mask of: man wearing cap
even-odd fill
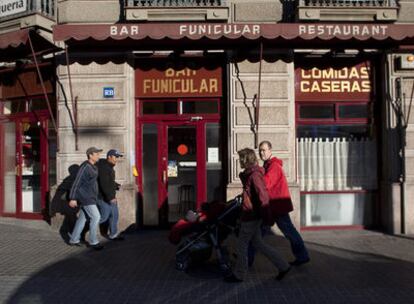
[[[91,147],[86,150],[87,161],[83,162],[80,167],[70,192],[69,197],[69,205],[73,208],[80,206],[79,216],[76,222],[74,229],[71,234],[69,244],[75,246],[80,246],[80,236],[87,220],[89,220],[89,243],[90,247],[96,250],[100,250],[104,248],[99,242],[97,235],[98,227],[99,227],[100,215],[97,205],[98,195],[98,185],[97,181],[98,175],[98,169],[95,165],[99,159],[101,150],[95,147]]]
[[[123,240],[123,237],[118,234],[118,222],[119,214],[116,193],[120,185],[115,182],[115,172],[114,168],[118,160],[118,158],[123,156],[117,149],[112,149],[107,152],[107,159],[100,159],[97,164],[98,168],[98,182],[99,188],[98,205],[101,215],[100,223],[105,223],[109,218],[109,229],[110,233],[108,236],[110,240]]]

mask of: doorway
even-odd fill
[[[184,216],[188,210],[196,210],[204,201],[225,200],[224,172],[222,159],[223,151],[222,135],[218,109],[219,99],[205,101],[206,102],[216,103],[217,113],[189,113],[184,116],[180,110],[169,115],[141,115],[138,125],[137,151],[141,151],[137,156],[139,166],[138,171],[142,174],[138,175],[140,193],[142,197],[143,225],[167,225],[175,222]],[[178,100],[179,107],[186,108],[186,100]],[[158,106],[160,102],[169,103],[173,101],[150,101]],[[169,104],[161,107],[168,110]],[[141,102],[141,108],[145,106],[145,101]]]
[[[8,121],[2,123],[2,133],[4,146],[2,148],[2,164],[3,170],[1,215],[5,216],[38,219],[43,218],[42,213],[46,207],[49,182],[49,167],[48,118],[47,114],[38,113],[35,115],[31,113],[27,113],[22,115],[15,115],[8,117]]]

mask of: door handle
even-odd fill
[[[15,167],[15,172],[16,176],[20,176],[20,166],[18,165],[16,166]]]
[[[166,170],[163,170],[163,174],[162,178],[163,184],[166,184],[167,180],[167,174]]]

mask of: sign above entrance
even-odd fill
[[[414,25],[373,23],[374,24],[329,24],[315,23],[309,24],[305,23],[287,24],[254,24],[232,23],[163,23],[149,24],[125,24],[93,25],[55,25],[53,32],[55,41],[72,41],[78,43],[84,40],[94,39],[102,42],[108,39],[119,40],[131,39],[136,40],[153,39],[157,40],[164,39],[185,39],[196,40],[205,38],[213,40],[246,38],[250,40],[255,40],[261,38],[268,40],[278,39],[278,41],[299,39],[308,40],[316,39],[323,40],[339,39],[341,41],[356,39],[362,41],[369,39],[381,41],[388,39],[392,41],[398,41],[407,40],[407,43],[412,43]]]
[[[307,69],[298,67],[295,72],[296,101],[327,101],[338,100],[342,101],[353,100],[369,101],[371,99],[373,75],[369,62],[364,62],[353,66],[345,66],[340,68],[334,67],[319,68],[315,67]]]
[[[193,69],[187,67],[180,70],[170,68],[163,70],[152,69],[150,70],[142,70],[138,68],[136,72],[136,97],[217,97],[222,96],[222,71],[221,66],[211,70],[205,68]]]

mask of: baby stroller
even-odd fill
[[[189,211],[185,219],[181,219],[172,227],[169,238],[170,242],[178,245],[176,253],[176,268],[182,271],[186,271],[190,265],[202,262],[208,260],[215,249],[221,271],[227,273],[230,269],[227,259],[222,249],[221,244],[236,227],[242,204],[241,196],[237,196],[236,198],[225,203],[214,202],[202,204],[201,209],[197,214],[193,211]]]

